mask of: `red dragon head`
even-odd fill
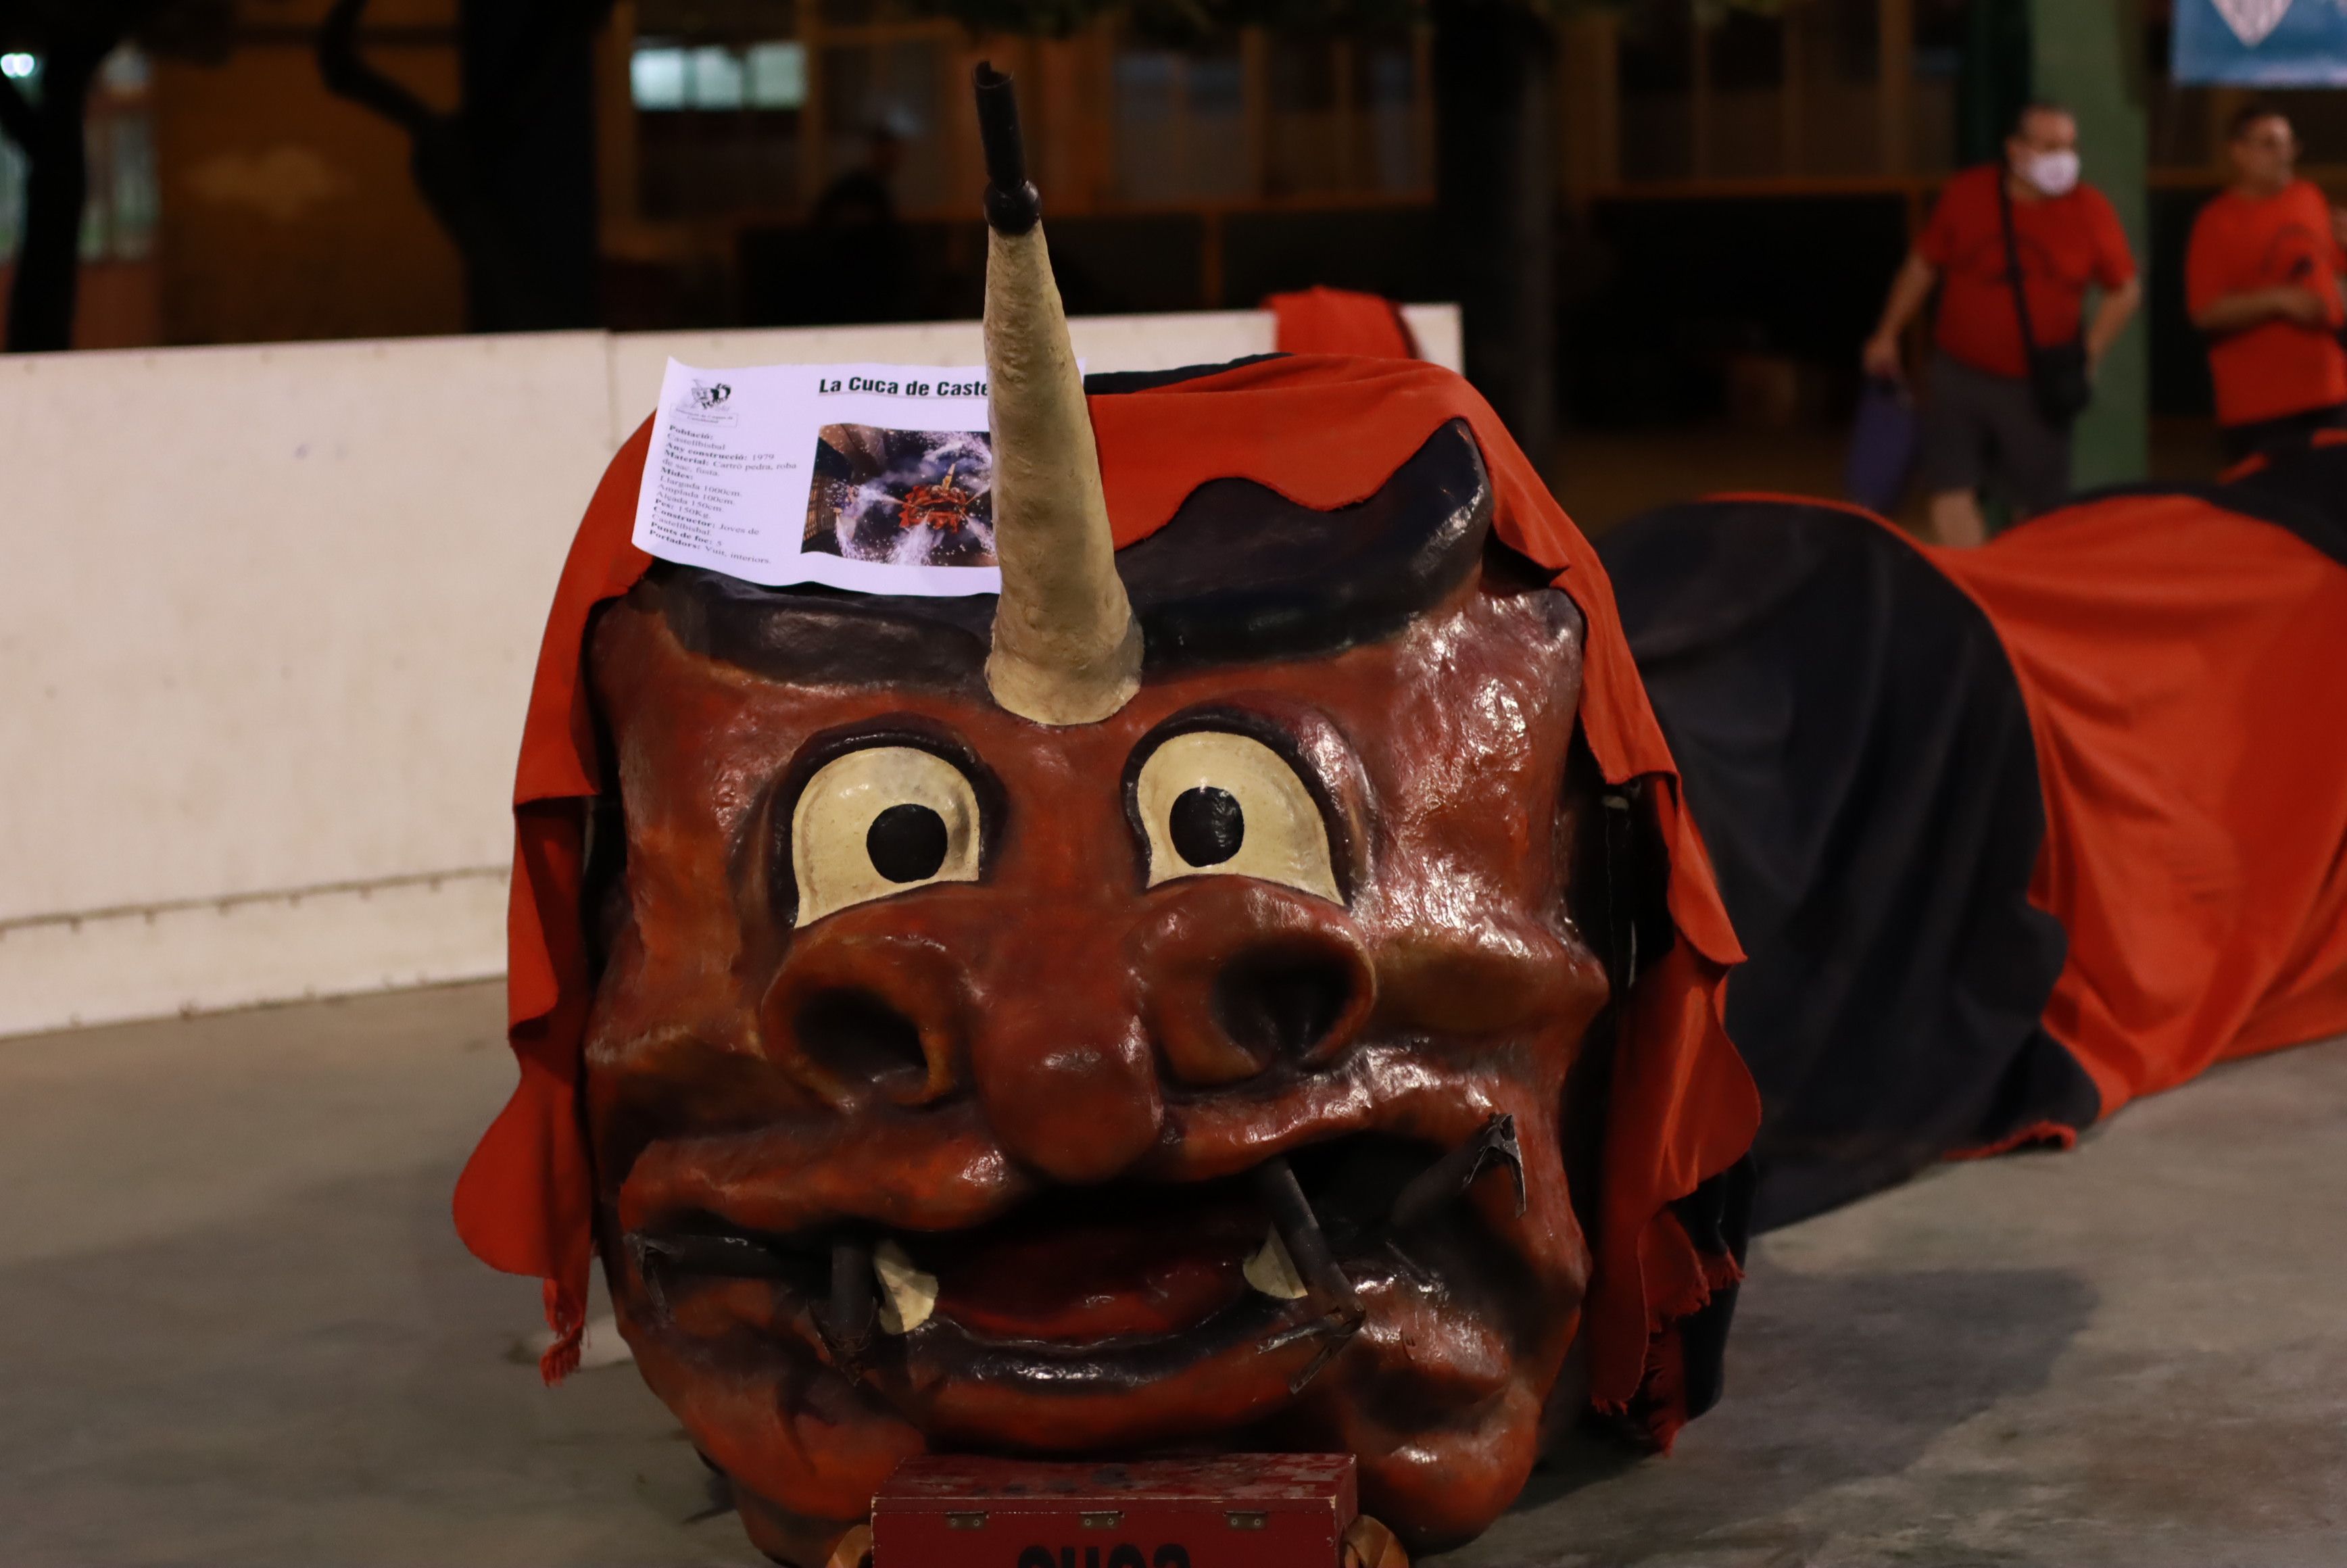
[[[759,587],[661,565],[599,612],[584,646],[589,723],[600,757],[581,891],[592,979],[582,1078],[597,1240],[621,1326],[644,1376],[733,1487],[753,1540],[780,1561],[819,1563],[898,1461],[929,1449],[1071,1455],[1328,1449],[1359,1456],[1364,1505],[1419,1546],[1472,1536],[1522,1488],[1550,1413],[1582,1409],[1586,1383],[1570,1368],[1594,1262],[1585,1238],[1607,1127],[1609,1000],[1634,944],[1667,948],[1655,865],[1620,829],[1634,816],[1577,728],[1587,622],[1575,603],[1497,537],[1488,444],[1465,419],[1440,423],[1366,500],[1318,510],[1242,477],[1204,483],[1147,538],[1115,548],[1088,413],[1030,199],[997,169],[987,309],[1000,599],[894,599]],[[1640,1229],[1706,1171],[1645,1155],[1614,1249],[1629,1275],[1668,1255]],[[1636,1391],[1649,1316],[1701,1300],[1626,1292],[1627,1398]],[[1687,1099],[1666,1073],[1637,1094]]]

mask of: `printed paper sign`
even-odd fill
[[[878,365],[779,365],[712,372],[671,362],[667,366],[636,514],[633,542],[658,559],[709,569],[765,586],[808,582],[873,593],[939,596],[998,592],[1000,583],[995,555],[985,369]]]

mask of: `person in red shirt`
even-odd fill
[[[2235,115],[2229,144],[2235,181],[2200,210],[2192,231],[2187,260],[2188,304],[2194,324],[2207,336],[2220,433],[2229,464],[2264,449],[2302,441],[2314,430],[2347,425],[2347,357],[2336,335],[2345,319],[2338,274],[2347,267],[2347,213],[2333,207],[2315,185],[2295,178],[2296,138],[2287,116],[2270,105],[2252,103]]]
[[[1984,489],[2004,500],[2017,519],[2057,506],[2069,491],[2070,425],[2044,414],[2032,384],[2019,306],[2008,268],[2004,212],[2009,205],[2029,320],[2028,342],[2041,350],[2082,340],[2089,375],[2140,303],[2141,287],[2124,231],[2107,198],[2079,181],[2076,119],[2058,104],[2034,103],[2023,109],[2006,143],[2004,161],[1966,169],[1951,179],[1891,290],[1880,323],[1863,351],[1863,364],[1872,376],[1904,380],[1899,336],[1938,285],[1940,297],[1922,433],[1922,464],[1934,532],[1942,544],[1966,546],[1983,543],[1984,528],[1977,495]],[[2092,323],[2084,323],[2088,288],[2102,291]]]

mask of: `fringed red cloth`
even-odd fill
[[[1445,423],[1464,418],[1475,434],[1494,481],[1496,532],[1512,547],[1553,569],[1588,622],[1580,723],[1607,780],[1647,779],[1672,864],[1667,902],[1679,938],[1628,999],[1609,1104],[1592,1287],[1583,1316],[1594,1403],[1619,1412],[1638,1398],[1670,1319],[1696,1309],[1734,1266],[1697,1251],[1667,1206],[1743,1156],[1758,1124],[1758,1097],[1720,1021],[1726,973],[1741,957],[1594,550],[1557,505],[1490,408],[1457,374],[1420,362],[1300,355],[1261,362],[1157,389],[1091,399],[1111,517],[1120,547],[1154,533],[1201,485],[1222,477],[1249,478],[1309,507],[1330,509],[1368,498]],[[581,646],[591,607],[628,590],[651,560],[629,542],[650,433],[647,425],[615,457],[585,515],[554,599],[529,705],[516,787],[517,853],[509,931],[509,1031],[522,1081],[468,1164],[456,1192],[456,1223],[471,1250],[497,1268],[548,1279],[548,1317],[559,1338],[542,1364],[550,1380],[574,1365],[592,1254],[592,1188],[579,1095],[581,1035],[589,998],[579,899],[584,801],[600,788]],[[1662,1407],[1647,1421],[1659,1440],[1682,1419]]]
[[[1268,296],[1262,304],[1276,316],[1276,345],[1280,352],[1296,354],[1341,354],[1384,358],[1414,359],[1420,357],[1416,341],[1397,303],[1379,295],[1316,286],[1307,290]]]

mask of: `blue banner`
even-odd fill
[[[2347,86],[2347,0],[2174,0],[2171,75],[2178,82],[2326,87]]]

